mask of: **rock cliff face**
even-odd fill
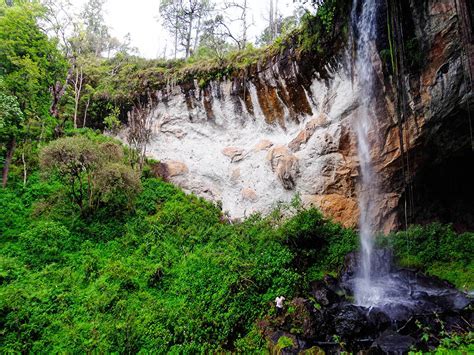
[[[316,205],[325,213],[347,226],[356,226],[358,218],[357,196],[359,171],[352,121],[359,103],[352,82],[350,45],[334,48],[334,53],[325,63],[316,65],[309,57],[296,59],[292,48],[250,69],[244,75],[211,82],[202,89],[194,80],[157,91],[153,112],[153,137],[148,153],[161,161],[156,172],[189,191],[214,201],[221,201],[223,209],[236,218],[248,216],[254,212],[268,213],[280,201],[289,201],[298,193],[304,203]],[[442,180],[429,187],[427,181],[433,177],[429,169],[439,171],[454,158],[467,160],[458,168],[466,172],[465,183],[472,181],[473,164],[469,132],[468,103],[472,102],[469,77],[472,63],[468,61],[473,41],[463,41],[462,30],[472,31],[471,16],[459,17],[460,7],[465,11],[470,5],[465,0],[405,0],[402,6],[410,15],[403,23],[404,31],[409,31],[420,46],[418,51],[425,56],[417,70],[406,70],[403,79],[407,105],[402,118],[398,118],[393,79],[380,53],[388,46],[386,36],[381,36],[380,43],[374,44],[373,64],[378,74],[378,104],[375,108],[379,125],[370,136],[374,143],[372,155],[383,191],[379,201],[378,218],[380,228],[387,231],[395,228],[408,217],[411,221],[442,217],[453,220],[455,215],[442,216],[435,209],[444,202],[433,197]],[[379,22],[380,32],[386,31],[385,12]],[[472,204],[465,205],[463,205],[473,217]],[[471,221],[462,221],[469,229]]]
[[[408,59],[418,55],[419,64],[406,68],[403,79],[406,103],[405,116],[399,121],[395,112],[396,101],[391,93],[392,87],[385,76],[383,91],[388,119],[379,120],[382,139],[379,146],[377,169],[382,177],[384,190],[392,195],[384,201],[386,206],[394,209],[386,215],[386,229],[390,229],[399,224],[414,222],[422,223],[437,220],[455,223],[459,229],[474,229],[473,191],[474,169],[474,160],[470,111],[474,109],[472,87],[473,59],[473,9],[469,1],[460,0],[422,1],[401,1],[401,7],[404,13],[403,34],[409,44],[416,41],[419,55],[416,48],[405,48]]]

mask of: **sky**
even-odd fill
[[[166,47],[168,51],[168,56],[171,54],[172,46],[171,36],[161,27],[159,13],[159,0],[135,0],[131,1],[123,0],[108,0],[105,6],[105,19],[107,24],[112,30],[112,35],[120,39],[124,37],[129,32],[131,36],[131,45],[138,49],[138,55],[151,59],[163,56]],[[264,19],[269,7],[269,0],[248,0],[250,11],[250,18],[253,18],[253,25],[248,28],[248,38],[253,41],[264,30],[268,23]],[[281,14],[285,17],[293,14],[294,7],[293,0],[273,0],[278,2],[278,7]],[[73,0],[74,5],[77,9],[81,9],[86,0]],[[223,3],[223,0],[214,0],[218,5]]]

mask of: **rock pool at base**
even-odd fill
[[[340,344],[344,343],[344,350],[354,352],[366,349],[371,354],[385,353],[402,354],[407,352],[413,347],[426,351],[431,350],[437,345],[433,339],[422,341],[423,329],[429,327],[433,332],[458,330],[471,331],[474,318],[472,310],[473,300],[466,294],[458,290],[452,285],[435,277],[427,276],[415,270],[394,267],[391,261],[392,253],[385,249],[375,250],[374,265],[385,265],[380,268],[376,282],[384,291],[384,299],[369,307],[352,303],[359,255],[351,252],[347,257],[339,279],[328,276],[323,280],[310,283],[308,299],[296,298],[288,305],[292,310],[280,318],[263,320],[259,325],[272,344],[276,345],[280,336],[286,336],[293,340],[294,347],[283,349],[286,354],[298,353],[316,346],[331,353],[342,349]]]

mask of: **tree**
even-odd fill
[[[72,14],[72,3],[68,0],[43,0],[42,3],[45,9],[45,16],[42,17],[41,25],[50,36],[57,38],[60,48],[70,63],[72,62],[73,54],[73,50],[70,39],[71,34],[74,32],[75,24],[75,20]],[[59,104],[66,91],[70,79],[73,73],[73,68],[69,66],[66,77],[56,81],[55,85],[51,87],[52,102],[50,108],[50,113],[54,118],[59,118]]]
[[[128,114],[128,129],[127,140],[132,149],[131,156],[133,166],[136,160],[140,170],[142,170],[146,155],[147,146],[150,141],[152,133],[152,123],[153,117],[152,115],[153,111],[151,99],[149,103],[145,105],[139,103],[133,107],[133,108]]]
[[[86,40],[85,42],[87,46],[86,51],[95,54],[95,56],[99,56],[108,49],[111,38],[108,27],[104,25],[105,21],[103,14],[103,7],[106,1],[107,0],[89,0],[85,5],[80,17],[84,23]]]
[[[7,183],[8,173],[16,144],[16,140],[19,134],[24,117],[17,100],[15,96],[9,95],[0,91],[0,142],[6,142],[6,156],[3,163],[2,176],[2,187],[5,188]]]
[[[41,131],[39,135],[41,140],[44,129],[49,116],[49,111],[51,104],[50,91],[59,78],[63,78],[66,70],[66,62],[57,47],[57,41],[49,39],[45,33],[40,29],[37,23],[44,13],[44,8],[37,3],[21,2],[17,5],[0,9],[0,76],[2,80],[2,91],[4,95],[14,97],[18,107],[21,111],[24,119],[8,120],[16,127],[10,126],[8,135],[3,135],[1,144],[6,147],[6,153],[2,179],[4,187],[7,182],[10,163],[22,132],[22,126],[27,123],[29,127],[39,126]]]
[[[81,115],[82,117],[82,127],[84,127],[87,119],[88,110],[92,100],[94,91],[91,81],[89,70],[101,60],[103,55],[109,57],[113,54],[133,52],[135,50],[130,47],[130,36],[128,33],[122,41],[110,35],[109,29],[104,23],[104,5],[107,0],[89,0],[85,5],[83,10],[80,15],[80,18],[72,18],[71,22],[66,23],[67,28],[55,31],[60,33],[65,43],[64,48],[67,54],[70,66],[67,78],[68,89],[72,91],[73,108],[72,119],[74,128],[79,127]],[[59,6],[51,0],[47,1],[51,4],[48,13],[52,13]],[[60,98],[64,93],[65,87],[59,85],[56,96]],[[60,7],[66,14],[61,17],[69,18],[67,5]],[[57,16],[51,15],[50,23],[57,23]]]
[[[139,174],[127,165],[125,165],[122,147],[115,143],[108,141],[103,143],[99,143],[82,136],[76,136],[57,139],[44,148],[40,154],[40,167],[49,176],[57,175],[67,188],[71,201],[77,205],[82,212],[95,209],[102,203],[109,203],[114,200],[114,196],[124,195],[128,197],[120,201],[124,203],[131,201],[140,189],[140,181]]]
[[[257,45],[268,45],[274,42],[275,38],[281,35],[286,33],[297,25],[297,20],[295,16],[289,16],[285,18],[280,16],[274,20],[272,28],[271,26],[266,27],[262,33],[257,39]]]
[[[61,49],[67,58],[72,57],[72,49],[70,41],[70,35],[74,32],[75,20],[73,13],[73,9],[70,0],[43,0],[42,3],[45,9],[45,15],[42,19],[42,28],[44,28],[48,34],[58,39]]]
[[[161,0],[159,9],[161,17],[163,20],[164,27],[173,35],[174,39],[174,58],[177,59],[178,45],[178,34],[181,24],[179,21],[179,12],[180,4],[182,0]]]
[[[237,21],[240,22],[240,29],[241,27],[240,35],[236,41],[239,49],[244,49],[247,43],[247,31],[249,26],[248,19],[248,11],[249,9],[248,4],[248,0],[226,0],[224,3],[224,11],[237,12],[238,14],[237,18],[230,17],[230,21],[233,22]],[[229,35],[229,37],[235,40],[235,36]]]
[[[225,52],[227,52],[231,47],[228,40],[231,40],[239,50],[244,49],[247,43],[247,32],[248,26],[247,13],[249,8],[247,4],[247,0],[236,0],[234,1],[225,1],[222,10],[214,18],[207,20],[204,23],[201,40],[202,47],[206,47],[212,50],[217,58],[222,59]],[[233,23],[240,22],[240,31],[236,31],[231,28]]]
[[[163,20],[164,26],[168,31],[174,35],[175,57],[177,57],[178,47],[182,46],[185,52],[185,56],[187,59],[198,46],[201,33],[204,22],[210,15],[214,6],[209,0],[162,0],[160,3],[160,13]]]
[[[213,20],[209,20],[204,23],[200,46],[198,50],[198,55],[202,56],[211,51],[213,56],[217,57],[219,60],[223,60],[226,53],[232,48],[228,41],[230,37],[236,44],[239,49],[241,44],[238,38],[234,37],[229,28],[225,23],[222,15],[217,15]]]
[[[44,114],[44,108],[49,106],[49,87],[55,84],[55,79],[64,75],[66,64],[63,56],[57,48],[57,41],[48,39],[45,33],[40,30],[37,21],[44,13],[43,8],[34,3],[26,3],[8,8],[0,16],[0,64],[1,62],[0,73],[4,78],[4,83],[7,90],[17,97],[21,109],[28,116]]]
[[[270,41],[271,43],[276,38],[275,23],[274,3],[274,0],[270,0],[269,11],[269,15],[268,19],[269,23],[268,27],[269,31]]]

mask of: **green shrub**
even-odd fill
[[[392,247],[399,262],[402,266],[416,267],[452,282],[459,287],[464,287],[469,289],[474,287],[474,263],[473,259],[474,251],[474,233],[470,232],[459,234],[454,231],[451,225],[445,225],[438,223],[434,223],[426,226],[412,226],[406,231],[391,234],[386,238],[381,238],[380,242],[384,245],[388,245]]]
[[[160,204],[172,198],[176,195],[181,195],[182,197],[182,192],[172,185],[173,184],[166,183],[158,179],[150,178],[145,180],[144,179],[142,192],[138,195],[136,205],[137,209],[143,211],[149,215],[156,213]]]
[[[277,346],[279,350],[282,350],[289,347],[293,347],[294,345],[293,341],[291,338],[284,336],[282,336],[278,339]]]
[[[325,219],[319,211],[315,209],[308,209],[300,212],[292,218],[285,222],[280,229],[281,237],[284,241],[295,253],[295,264],[299,270],[304,269],[310,269],[312,276],[318,278],[326,272],[333,270],[338,270],[342,265],[346,255],[357,248],[357,234],[352,230],[343,228],[341,225]]]
[[[0,202],[6,211],[0,225],[6,238],[0,245],[0,320],[4,330],[0,335],[0,349],[4,351],[41,351],[62,352],[69,351],[132,352],[145,351],[178,352],[256,351],[266,346],[254,323],[274,308],[268,307],[279,294],[289,299],[303,293],[309,281],[329,272],[335,275],[346,254],[357,247],[357,233],[325,219],[316,209],[302,210],[297,197],[291,206],[283,206],[270,216],[254,215],[240,223],[228,224],[222,217],[220,209],[213,204],[193,195],[187,195],[173,185],[154,178],[144,178],[135,203],[130,211],[123,211],[110,204],[101,205],[91,213],[84,215],[73,209],[73,203],[60,197],[67,189],[54,175],[50,177],[51,188],[35,174],[23,189],[1,191]],[[469,261],[472,250],[472,234],[462,235],[462,241],[450,227],[436,225],[394,234],[385,240],[385,244],[394,245],[399,258],[409,258],[427,268],[429,272],[461,281],[459,273],[448,272],[447,264],[454,270],[463,270],[463,282],[469,283]],[[281,218],[287,212],[294,216]]]
[[[124,162],[123,147],[109,139],[104,141],[93,139],[82,134],[70,137],[66,137],[55,140],[42,149],[40,155],[40,165],[43,172],[50,177],[58,178],[62,183],[72,202],[78,206],[82,212],[98,208],[100,204],[112,204],[119,208],[130,207],[129,201],[133,201],[140,188],[139,174]]]
[[[20,236],[19,242],[22,248],[26,252],[25,259],[26,263],[32,265],[39,267],[50,263],[63,261],[63,255],[74,248],[74,239],[66,228],[62,225],[60,223],[48,221],[40,221],[32,226]]]
[[[0,189],[0,208],[2,216],[0,219],[0,234],[3,240],[4,241],[13,237],[18,237],[20,233],[24,230],[28,214],[28,210],[20,196],[7,189]]]

